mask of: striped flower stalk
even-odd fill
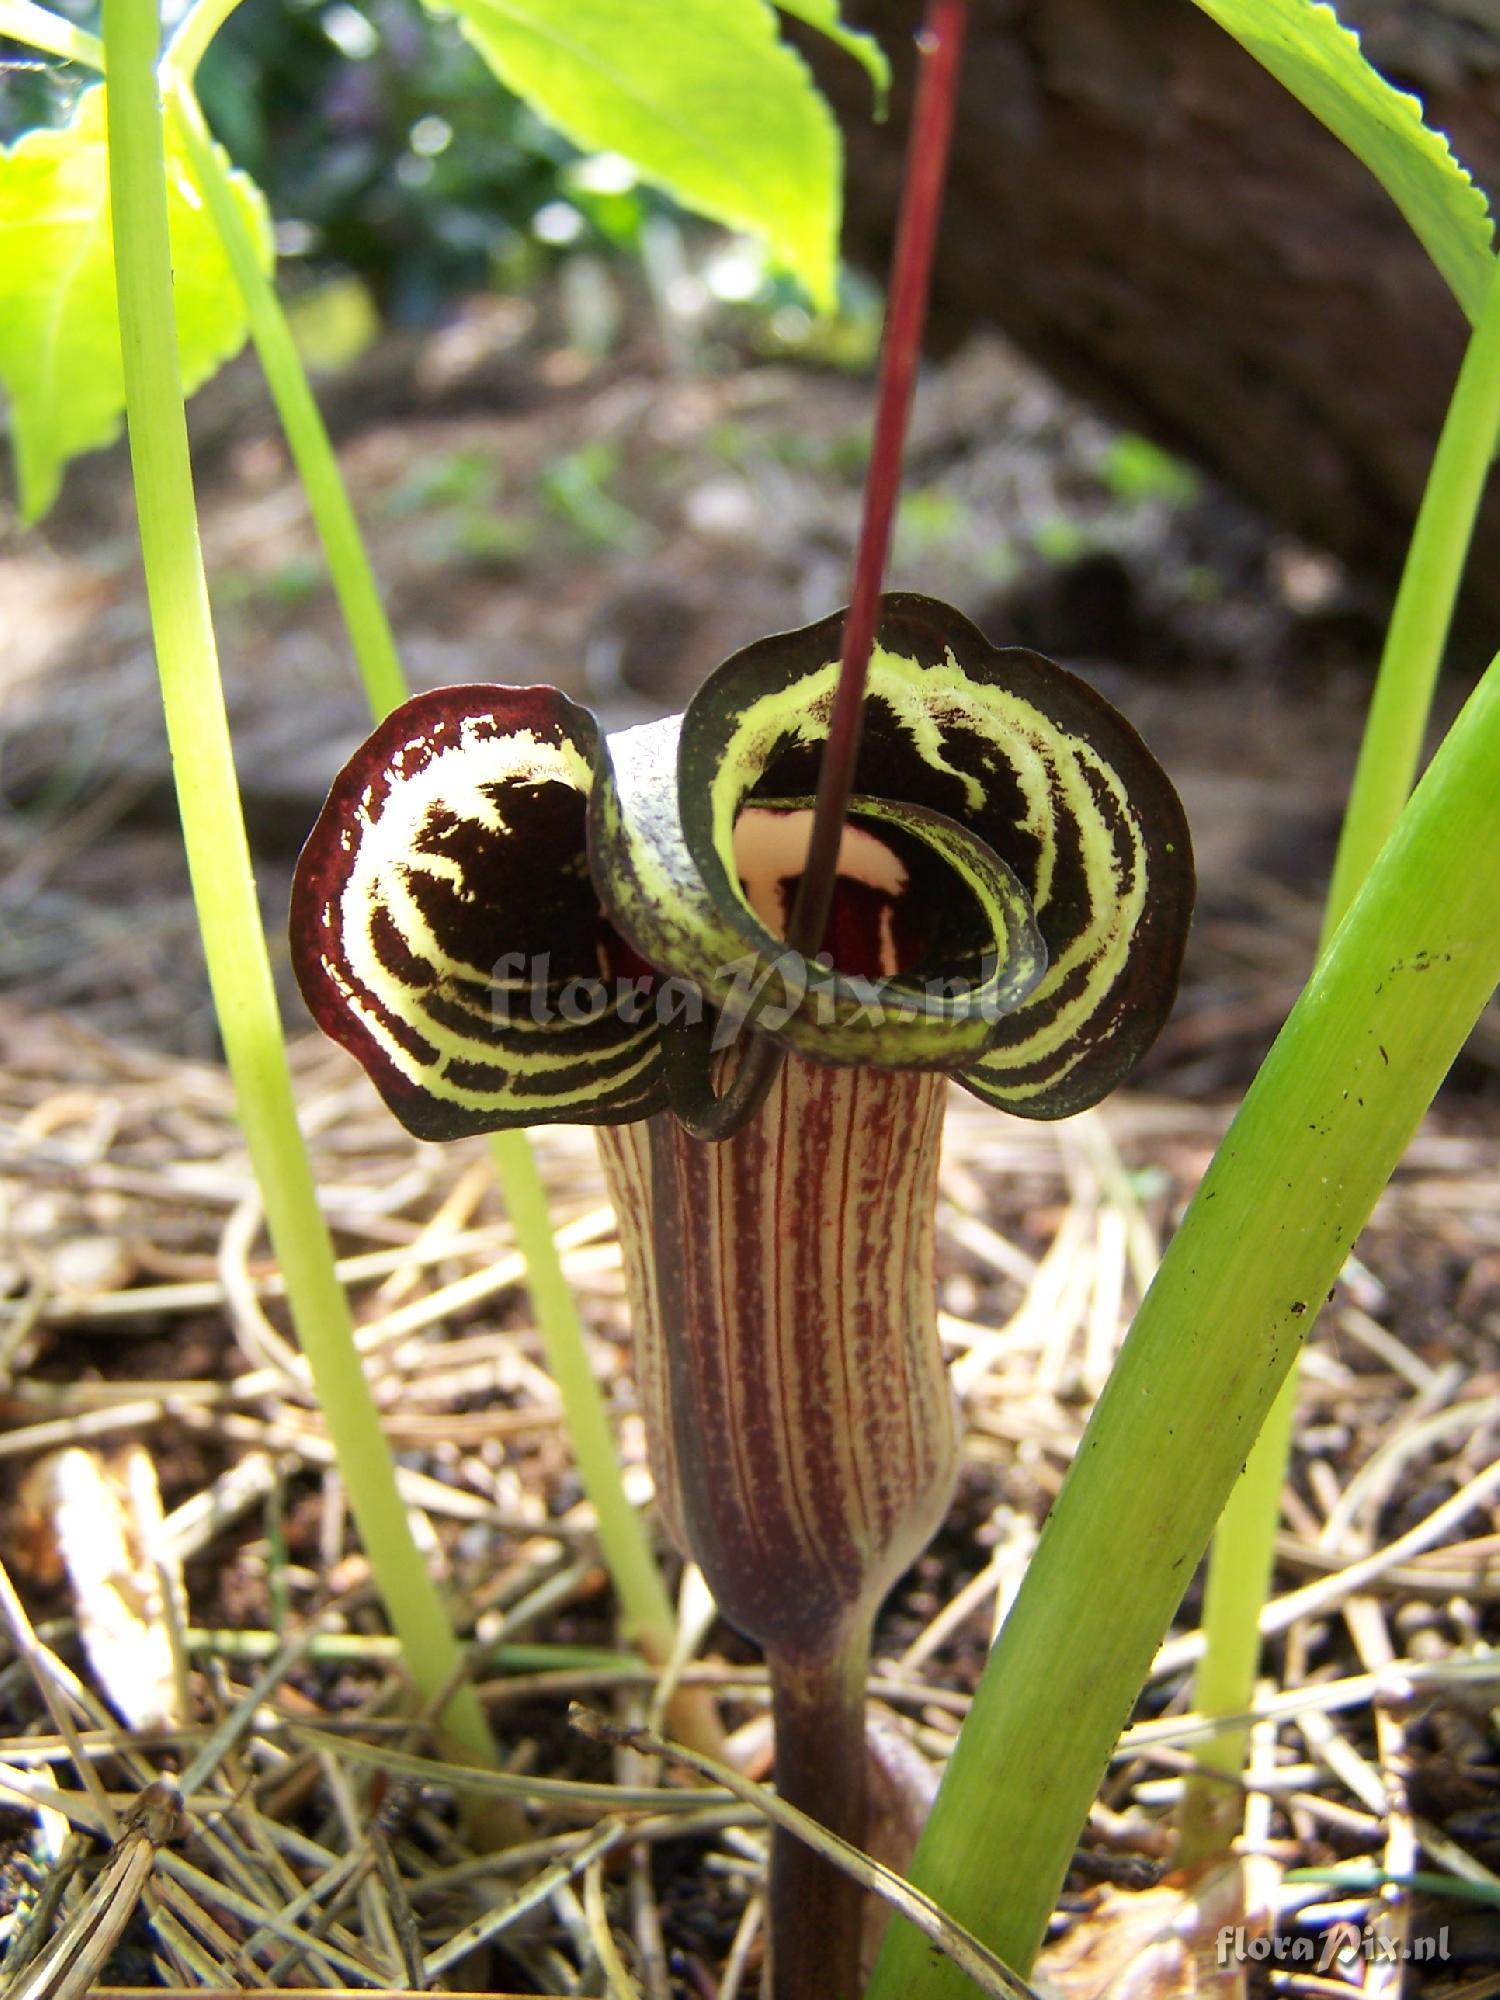
[[[764,1647],[772,1671],[779,1788],[847,1838],[863,1830],[863,1682],[878,1602],[941,1521],[956,1464],[955,1424],[937,1336],[932,1232],[946,1079],[1019,1116],[1056,1119],[1092,1105],[1119,1081],[1158,1033],[1174,995],[1193,893],[1189,838],[1176,793],[1131,727],[1087,685],[1032,652],[996,649],[951,608],[905,593],[883,598],[825,950],[811,962],[784,946],[838,674],[842,615],[747,648],[713,673],[680,716],[605,738],[589,714],[552,689],[470,686],[418,696],[385,721],[340,775],[299,864],[293,900],[294,964],[313,1015],[365,1065],[398,1117],[424,1139],[562,1119],[596,1123],[620,1223],[634,1322],[637,1379],[662,1517],[679,1548],[699,1561],[727,1618]],[[773,1946],[780,2000],[853,2000],[860,1907],[845,1878],[781,1836],[773,1857]],[[676,1115],[706,1078],[722,1085],[765,1037],[786,1056],[767,1096],[738,1132],[714,1145],[693,1137]]]

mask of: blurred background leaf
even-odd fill
[[[778,38],[776,15],[766,0],[675,0],[669,17],[639,0],[571,0],[564,10],[546,0],[454,0],[464,31],[504,82],[580,146],[623,155],[645,177],[693,211],[764,239],[774,260],[800,280],[820,310],[835,303],[842,149],[834,119],[800,57]]]
[[[633,250],[647,203],[631,185],[604,211],[562,187],[561,174],[580,162],[577,149],[502,88],[452,19],[434,17],[406,0],[374,0],[359,10],[342,0],[266,5],[249,0],[213,42],[198,73],[205,114],[233,157],[266,185],[277,220],[281,255],[342,268],[364,281],[385,320],[417,326],[434,322],[451,299],[467,292],[529,283],[574,248]],[[560,234],[544,212],[562,198],[577,221]]]
[[[876,117],[883,120],[887,106],[890,82],[890,64],[878,40],[871,34],[849,28],[841,19],[837,0],[775,0],[781,12],[813,26],[844,49],[864,66],[874,87]]]
[[[653,217],[694,226],[618,147],[571,140],[506,87],[451,13],[403,0],[245,0],[210,44],[195,81],[209,123],[236,163],[264,189],[276,221],[277,250],[292,277],[301,268],[359,278],[384,323],[422,327],[441,320],[455,299],[486,290],[526,290],[580,256],[633,262]],[[769,0],[693,0],[730,25],[735,50],[751,49],[783,100],[783,120],[797,136],[804,172],[781,230],[802,240],[797,274],[827,302],[839,206],[837,141],[830,118],[797,55],[777,40]],[[721,295],[736,305],[800,306],[802,298],[766,249],[772,211],[785,206],[786,186],[761,180],[763,161],[748,152],[737,162],[744,230],[762,235],[735,254],[754,282]],[[34,62],[0,62],[0,142],[67,121],[85,80],[49,60]],[[813,25],[860,61],[883,97],[889,67],[876,41],[843,25],[835,0],[791,0],[781,11]],[[99,25],[96,0],[62,0],[53,10],[87,29]],[[655,0],[612,0],[620,21],[638,26]],[[505,14],[543,16],[535,0],[507,0]],[[685,180],[676,191],[690,208],[693,194]]]

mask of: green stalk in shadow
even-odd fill
[[[155,0],[107,0],[103,28],[110,80],[108,142],[116,273],[131,453],[148,594],[183,830],[207,964],[240,1116],[298,1335],[307,1354],[359,1530],[417,1689],[430,1699],[452,1684],[462,1660],[440,1596],[413,1539],[379,1421],[354,1345],[350,1320],[297,1120],[239,800],[198,536],[175,334],[161,113],[156,75],[159,29]],[[457,1755],[493,1764],[495,1746],[474,1690],[465,1684],[447,1698],[441,1723]]]
[[[176,75],[168,83],[169,103],[243,300],[251,334],[317,529],[372,714],[378,721],[407,697],[407,684],[365,544],[327,432],[274,287],[263,270],[229,185],[226,165],[210,137],[188,82]],[[608,1415],[585,1349],[579,1316],[560,1264],[531,1143],[523,1130],[492,1134],[490,1144],[499,1182],[527,1271],[527,1281],[550,1372],[557,1385],[581,1481],[597,1516],[601,1549],[619,1598],[626,1632],[653,1664],[664,1665],[671,1656],[676,1620],[641,1517],[626,1497]],[[685,1738],[711,1750],[719,1739],[711,1699],[685,1692],[674,1700],[671,1725]]]

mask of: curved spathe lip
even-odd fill
[[[1042,977],[1046,962],[1024,889],[1014,873],[986,843],[946,816],[901,798],[854,796],[849,813],[854,822],[908,838],[944,875],[948,892],[935,910],[935,935],[921,964],[877,979],[853,977],[792,952],[758,916],[734,872],[703,842],[689,839],[679,737],[686,715],[625,732],[604,741],[588,819],[589,868],[610,921],[643,960],[693,985],[715,1009],[737,1010],[742,1020],[813,1060],[874,1063],[903,1068],[956,1068],[988,1047],[996,1024]],[[798,811],[810,805],[810,795],[753,802]]]
[[[866,693],[855,791],[944,816],[998,856],[1020,880],[1048,959],[1044,974],[995,1023],[978,1060],[958,1066],[959,1079],[987,1100],[1025,1116],[1058,1117],[1085,1108],[1113,1089],[1156,1038],[1175,996],[1195,889],[1190,834],[1176,791],[1133,727],[1088,684],[1037,653],[994,646],[959,612],[926,596],[896,592],[883,597]],[[837,677],[843,613],[796,632],[773,636],[744,649],[710,676],[682,718],[677,763],[683,835],[715,900],[732,896],[732,826],[739,807],[760,793],[809,794],[814,787]]]
[[[925,597],[883,599],[850,823],[900,856],[928,935],[916,964],[861,978],[791,955],[744,890],[734,860],[735,825],[746,808],[799,812],[810,804],[837,670],[842,615],[755,644],[714,671],[681,715],[605,738],[591,714],[554,689],[472,685],[416,696],[384,720],[338,777],[298,865],[292,904],[293,963],[314,1018],[362,1061],[399,1117],[423,1138],[557,1120],[622,1123],[664,1108],[661,1028],[707,1008],[816,1061],[951,1071],[980,1095],[1030,1116],[1065,1116],[1111,1089],[1158,1031],[1174,994],[1193,889],[1188,833],[1175,793],[1133,730],[1089,687],[1036,654],[993,648],[961,615]]]

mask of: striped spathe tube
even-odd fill
[[[292,914],[293,962],[314,1017],[364,1064],[398,1118],[424,1139],[560,1120],[596,1124],[620,1226],[634,1329],[637,1382],[661,1513],[676,1544],[699,1562],[727,1618],[765,1648],[771,1669],[779,1783],[792,1800],[855,1841],[864,1822],[863,1679],[879,1599],[937,1529],[950,1495],[958,1442],[936,1325],[933,1230],[943,1102],[950,1077],[993,1105],[1028,1118],[1062,1118],[1099,1101],[1136,1063],[1164,1023],[1177,983],[1194,891],[1189,834],[1174,790],[1133,729],[1089,686],[1033,652],[994,648],[957,612],[922,596],[883,599],[825,949],[809,961],[783,943],[802,870],[838,671],[842,615],[752,645],[712,673],[681,715],[606,737],[589,714],[554,689],[472,685],[416,696],[382,724],[338,777],[297,869]],[[723,1086],[758,1036],[786,1054],[767,1097],[734,1134],[713,1144],[690,1135],[671,1109],[674,1053],[688,1034],[709,1048],[707,1086]],[[860,1899],[777,1835],[772,1868],[773,1934],[829,1931],[828,1963],[852,1964]]]

